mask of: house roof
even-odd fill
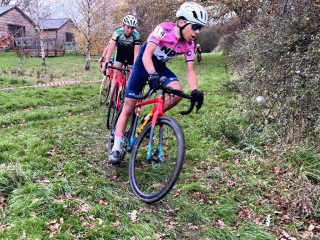
[[[10,5],[3,5],[5,6],[0,6],[0,16],[10,10],[16,6]]]
[[[16,6],[12,5],[2,5],[4,6],[0,6],[0,16],[4,14],[13,9],[15,9],[23,15],[30,23],[34,25],[34,23],[31,19],[30,17],[29,17],[21,10]]]
[[[67,18],[60,18],[58,19],[46,19],[41,25],[41,29],[46,30],[52,30],[59,29],[71,19]]]

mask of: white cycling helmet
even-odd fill
[[[206,9],[200,5],[196,3],[190,2],[186,2],[182,4],[180,8],[177,12],[176,15],[177,18],[181,18],[187,22],[193,24],[199,24],[203,26],[207,24],[208,22],[208,15]]]
[[[129,26],[133,27],[137,27],[137,21],[136,17],[135,17],[132,15],[127,15],[123,20],[123,24]]]
[[[198,47],[200,47],[200,44],[195,45]]]

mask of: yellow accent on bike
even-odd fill
[[[143,123],[136,134],[135,135],[136,138],[139,136],[142,131],[149,121],[149,119],[154,115],[152,114],[154,113],[150,112],[147,118]]]

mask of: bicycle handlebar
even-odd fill
[[[179,114],[186,115],[187,115],[191,113],[197,101],[194,100],[192,96],[186,94],[179,90],[164,86],[163,87],[164,82],[165,84],[166,78],[164,75],[163,77],[161,77],[159,81],[160,83],[158,89],[162,90],[164,93],[173,94],[183,98],[186,98],[191,100],[191,103],[189,109],[186,111],[179,112],[181,113]],[[147,98],[151,96],[152,94],[156,92],[157,91],[153,89],[149,89],[144,95],[135,95],[134,98],[142,100]],[[197,103],[196,109],[197,107],[197,113],[200,108],[198,104]]]
[[[115,69],[121,71],[130,71],[130,69],[122,68],[115,67],[113,66],[109,66],[109,68]]]

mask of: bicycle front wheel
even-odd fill
[[[133,148],[129,164],[129,181],[134,194],[147,203],[152,203],[161,199],[171,190],[179,176],[183,164],[185,148],[184,136],[181,127],[174,119],[167,117],[160,117],[157,121],[152,138],[150,143],[151,122],[146,126],[139,136]]]
[[[117,103],[118,91],[118,84],[116,83],[114,87],[111,95],[110,98],[108,110],[107,119],[107,128],[110,129],[113,121],[116,115],[117,110],[116,101]]]
[[[110,90],[111,84],[110,75],[106,75],[108,76],[105,76],[102,82],[100,89],[99,97],[99,101],[101,105],[107,102]]]

